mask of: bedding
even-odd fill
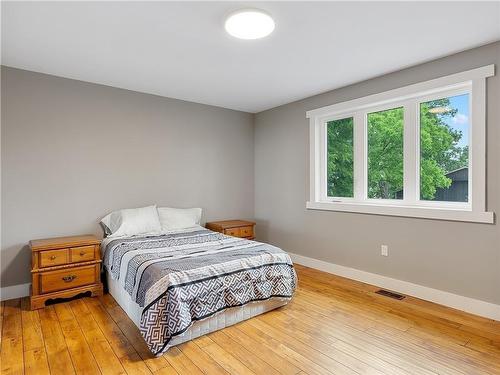
[[[192,325],[182,334],[173,337],[169,343],[170,346],[175,346],[212,332],[225,328],[282,306],[288,303],[287,299],[277,298],[273,298],[263,301],[252,302],[245,305],[229,308],[205,319],[194,321]],[[106,271],[106,279],[108,284],[109,292],[137,327],[140,328],[140,324],[142,308],[132,300],[130,296],[122,287],[118,281],[113,280]]]
[[[161,225],[161,229],[163,233],[173,230],[186,228],[193,227],[200,224],[202,212],[202,208],[190,208],[184,209],[165,207],[158,207],[158,214]]]
[[[104,266],[112,279],[118,282],[136,304],[142,308],[140,323],[140,331],[147,345],[153,354],[158,356],[167,351],[172,345],[172,340],[186,332],[194,322],[209,318],[232,307],[243,306],[252,302],[273,299],[281,299],[287,301],[291,298],[296,287],[296,275],[290,257],[283,251],[275,246],[239,238],[231,237],[197,226],[191,228],[158,235],[114,238],[106,238],[103,242]]]
[[[105,234],[110,237],[133,236],[132,235],[161,233],[161,226],[156,206],[152,205],[147,207],[128,209],[124,209],[113,212],[104,217],[101,221]]]

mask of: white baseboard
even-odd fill
[[[500,305],[495,304],[443,291],[404,281],[335,264],[296,254],[289,253],[293,261],[299,264],[333,274],[359,281],[429,301],[488,318],[500,321]]]
[[[1,301],[28,296],[29,296],[30,292],[30,283],[25,283],[27,284],[21,284],[5,287],[0,288],[0,301]]]

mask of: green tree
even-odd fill
[[[421,199],[432,200],[435,196],[437,188],[448,188],[451,184],[452,180],[445,175],[454,170],[464,167],[468,165],[468,146],[461,147],[457,144],[463,136],[461,131],[455,130],[448,125],[445,120],[456,115],[457,109],[450,109],[450,102],[448,98],[432,101],[421,104],[420,109],[420,181]]]
[[[420,145],[421,157],[420,161],[421,199],[433,200],[438,188],[448,188],[452,181],[445,175],[449,172],[468,165],[468,146],[460,147],[459,142],[463,135],[460,131],[455,130],[446,123],[447,119],[456,115],[457,109],[451,109],[449,99],[441,99],[420,104]],[[402,107],[368,114],[368,197],[372,198],[391,199],[401,198],[403,187],[403,155],[404,111]],[[327,192],[329,196],[346,197],[353,197],[353,118],[347,118],[328,122],[327,127]]]
[[[376,112],[368,114],[368,198],[394,199],[397,198],[397,193],[403,189],[403,144],[404,120],[403,122],[404,111],[402,107],[388,110]]]
[[[341,197],[353,197],[353,118],[348,118],[344,119],[336,120],[327,123],[327,192],[328,196]]]

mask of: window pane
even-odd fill
[[[402,107],[367,114],[368,130],[368,198],[387,199],[403,199],[403,147],[404,111]]]
[[[420,104],[420,196],[422,200],[468,202],[468,175],[469,153],[469,95],[465,94],[434,100]]]
[[[353,197],[353,117],[331,121],[327,122],[327,195],[333,197]]]

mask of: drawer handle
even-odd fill
[[[84,256],[85,254],[84,250],[83,252],[82,250],[80,253],[80,256]]]
[[[51,257],[50,255],[50,260],[54,260],[58,257],[56,255],[52,255]]]
[[[68,276],[62,277],[62,280],[67,283],[72,281],[78,277],[75,275],[70,275]]]

